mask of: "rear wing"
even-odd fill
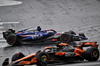
[[[98,48],[98,46],[97,42],[81,42],[80,45],[76,46],[79,47],[86,47],[90,46],[96,48]]]

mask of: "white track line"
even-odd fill
[[[20,1],[12,1],[8,0],[10,1],[1,0],[0,2],[0,6],[8,6],[21,4],[23,3]]]
[[[7,24],[18,24],[20,22],[0,22],[0,25]]]

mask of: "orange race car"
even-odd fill
[[[64,62],[68,62],[77,61],[75,60],[83,61],[85,59],[89,61],[97,61],[99,57],[99,53],[98,46],[97,42],[82,42],[78,45],[74,46],[69,45],[65,43],[61,43],[57,45],[55,46],[57,47],[44,47],[46,48],[42,51],[38,51],[37,53],[26,56],[25,56],[21,53],[20,52],[13,55],[12,59],[12,63],[9,64],[9,60],[10,59],[6,58],[2,65],[3,66],[17,66],[30,65],[37,64],[37,66],[47,66],[47,64],[51,63]]]

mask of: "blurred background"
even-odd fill
[[[17,52],[22,52],[26,55],[30,54],[42,49],[46,46],[54,46],[54,44],[38,45],[23,45],[14,47],[10,47],[2,37],[2,32],[10,28],[16,30],[16,31],[24,29],[31,27],[41,26],[42,29],[54,29],[58,32],[64,32],[70,30],[72,30],[76,32],[76,33],[80,33],[80,32],[85,34],[88,39],[88,41],[94,41],[98,42],[99,45],[100,43],[100,0],[14,0],[0,0],[0,37],[1,35],[0,42],[0,60],[5,58],[6,57],[10,57]],[[99,48],[100,50],[100,45]],[[0,63],[2,63],[1,61]]]

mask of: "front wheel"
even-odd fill
[[[65,33],[60,36],[60,41],[65,43],[70,42],[71,36],[69,34]]]
[[[8,36],[6,40],[8,44],[13,46],[18,45],[21,43],[19,42],[17,36],[12,34]]]
[[[99,50],[96,48],[88,48],[85,52],[85,54],[86,60],[91,61],[97,61],[99,58]]]
[[[47,66],[48,60],[48,55],[44,52],[40,52],[39,54],[38,52],[36,56],[37,60],[37,66]]]

